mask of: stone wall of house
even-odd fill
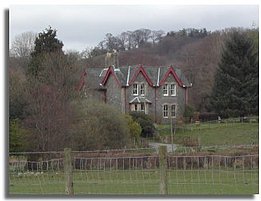
[[[155,91],[154,87],[150,86],[143,75],[141,74],[143,73],[139,73],[134,82],[135,83],[139,84],[144,83],[145,85],[145,96],[141,96],[140,94],[139,87],[138,88],[138,95],[133,95],[133,84],[132,84],[126,88],[126,98],[127,108],[126,112],[130,112],[130,106],[129,102],[135,98],[136,97],[144,97],[153,103],[147,105],[149,106],[147,107],[148,111],[148,115],[154,120],[154,116],[155,112],[154,113],[155,98],[154,91]]]
[[[164,124],[169,123],[170,123],[170,118],[163,118],[163,105],[166,104],[170,104],[168,105],[175,104],[176,104],[176,118],[173,118],[173,121],[177,121],[175,120],[182,116],[183,116],[185,105],[185,90],[184,88],[179,86],[177,82],[175,80],[173,76],[169,76],[166,80],[166,83],[175,83],[176,85],[176,96],[163,96],[163,86],[158,87],[157,89],[156,96],[157,103],[156,104],[156,122]]]
[[[98,88],[94,90],[88,90],[87,94],[95,99],[106,103],[115,107],[115,108],[123,113],[130,113],[130,106],[129,102],[136,97],[143,97],[149,100],[151,103],[147,105],[146,109],[148,114],[156,123],[160,123],[165,124],[170,123],[170,118],[163,118],[163,104],[176,104],[177,109],[176,118],[172,119],[175,121],[180,117],[183,116],[185,105],[185,89],[179,86],[174,77],[170,74],[166,81],[168,83],[176,83],[176,96],[163,96],[163,86],[158,87],[150,86],[141,72],[140,72],[136,78],[134,82],[138,84],[145,83],[145,96],[141,96],[138,87],[138,95],[133,95],[133,84],[127,87],[120,86],[116,79],[113,75],[110,75],[105,86],[106,89],[102,90],[98,90]],[[89,85],[87,82],[87,86]]]
[[[179,86],[172,75],[167,78],[165,82],[171,83],[175,83],[176,85],[176,96],[163,96],[163,93],[162,86],[158,87],[153,87],[149,86],[149,85],[144,77],[140,72],[139,74],[134,82],[138,84],[143,83],[145,84],[146,90],[145,94],[145,98],[151,101],[151,104],[148,104],[148,115],[156,122],[165,124],[170,122],[170,118],[163,118],[163,104],[176,104],[177,110],[176,118],[172,120],[175,121],[181,116],[183,116],[185,105],[185,90],[184,88]],[[130,85],[130,86],[126,88],[126,102],[127,104],[126,109],[126,113],[130,112],[130,108],[129,101],[133,100],[136,97],[141,97],[139,92],[138,91],[138,95],[133,95],[133,85]]]

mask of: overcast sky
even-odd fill
[[[35,6],[21,5],[19,6],[11,6],[9,14],[10,25],[10,41],[11,43],[15,36],[24,32],[31,31],[37,33],[41,32],[46,28],[50,26],[57,30],[57,35],[58,39],[62,40],[64,44],[64,50],[76,50],[81,51],[87,47],[93,47],[103,40],[106,33],[110,33],[117,35],[124,31],[128,30],[133,31],[140,28],[147,28],[152,30],[177,31],[183,28],[205,28],[210,31],[220,30],[225,28],[234,27],[239,27],[252,28],[254,22],[257,28],[259,24],[259,16],[258,5],[207,5],[203,6],[197,5],[193,6],[187,5],[183,6],[179,5],[140,5],[136,6],[132,5],[96,5],[70,6],[38,5]]]

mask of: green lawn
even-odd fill
[[[206,195],[236,195],[243,194],[248,195],[258,193],[258,177],[258,167],[251,166],[252,169],[243,168],[237,169],[221,167],[219,166],[213,166],[213,169],[204,168],[194,169],[185,169],[168,170],[168,192],[172,195],[191,195],[195,194]],[[73,176],[74,186],[74,191],[76,195],[159,195],[159,173],[158,169],[117,170],[107,170],[91,171],[75,171]],[[175,137],[175,144],[183,143],[183,139],[187,137],[200,138],[201,145],[205,146],[218,145],[258,144],[258,123],[225,123],[223,124],[211,124],[187,125],[185,129],[177,130]],[[63,172],[51,172],[35,173],[14,173],[9,175],[9,193],[12,195],[45,195],[49,194],[56,195],[64,195],[65,183]],[[162,136],[169,136],[169,125],[159,125],[157,128]]]
[[[247,170],[217,169],[209,170],[211,169],[185,170],[180,169],[178,170],[170,170],[167,172],[168,180],[168,193],[174,195],[186,195],[190,194],[213,195],[257,194],[258,192],[258,170]],[[74,191],[76,195],[86,194],[110,195],[108,194],[119,195],[140,195],[159,194],[159,170],[112,170],[110,171],[89,171],[75,172],[73,177],[74,183]],[[38,195],[51,194],[60,195],[64,194],[64,178],[62,173],[44,173],[36,176],[34,175],[25,175],[19,177],[16,175],[10,176],[9,192],[13,195],[22,195],[27,194]]]
[[[219,123],[212,124],[206,123],[202,123],[199,125],[187,125],[182,129],[177,129],[174,139],[174,143],[178,144],[182,144],[184,138],[189,137],[195,138],[199,138],[200,142],[200,145],[204,146],[213,145],[231,145],[254,144],[258,144],[258,138],[259,134],[258,129],[259,123],[225,123],[217,124]],[[165,136],[170,135],[170,125],[158,125],[157,128],[161,136]]]

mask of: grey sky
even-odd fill
[[[177,31],[183,28],[205,28],[210,31],[219,30],[230,27],[240,27],[251,28],[253,21],[258,27],[259,23],[259,16],[258,5],[197,5],[193,6],[189,5],[184,6],[178,5],[140,5],[136,6],[132,5],[96,5],[70,6],[38,5],[36,6],[23,5],[19,6],[10,6],[10,43],[15,36],[21,33],[29,31],[39,33],[49,26],[57,29],[57,37],[64,42],[64,50],[76,50],[80,51],[88,47],[96,46],[100,41],[104,39],[106,33],[110,33],[117,35],[124,31],[130,30],[131,31],[141,28],[147,28],[152,30]]]

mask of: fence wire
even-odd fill
[[[74,152],[72,161],[73,169],[73,186],[75,195],[154,195],[159,194],[160,172],[159,159],[159,155],[155,153],[148,154],[132,152],[97,153],[91,152]],[[213,155],[192,156],[176,155],[167,154],[167,178],[168,194],[173,195],[188,195],[192,194],[209,195],[223,195],[254,194],[258,193],[258,179],[259,159],[258,155],[231,156]],[[65,194],[64,159],[62,153],[51,156],[39,157],[24,154],[9,157],[9,193],[12,195],[17,194],[26,195],[44,195],[46,194],[59,195]]]

